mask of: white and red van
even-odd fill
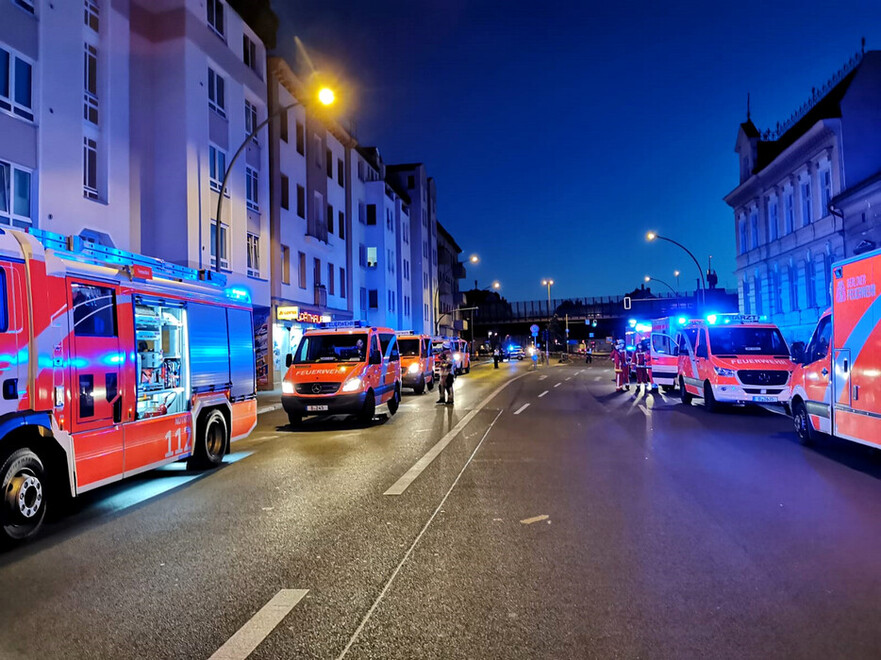
[[[733,314],[709,314],[706,319],[689,321],[679,330],[677,339],[678,359],[678,381],[682,403],[689,405],[694,397],[703,398],[705,406],[709,411],[717,411],[720,403],[787,405],[790,399],[791,387],[791,374],[795,367],[784,338],[775,324],[761,323],[756,316]]]
[[[837,263],[832,266],[832,308],[822,315],[794,373],[791,406],[796,431],[803,442],[809,443],[821,432],[871,446],[881,445],[881,299],[878,295],[875,270],[877,265],[881,277],[881,249]]]
[[[428,390],[432,390],[435,382],[434,375],[435,360],[432,351],[431,337],[427,335],[417,335],[410,331],[399,331],[398,336],[398,342],[401,359],[402,385],[413,389],[415,394],[421,394]]]

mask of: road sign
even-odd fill
[[[534,324],[530,326],[530,329],[532,336],[537,336],[539,331],[539,327]]]
[[[630,310],[631,308],[632,302],[631,304],[631,299],[629,296],[625,296],[623,301],[623,305],[625,310]]]

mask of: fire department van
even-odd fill
[[[678,358],[676,351],[675,337],[678,331],[687,321],[685,316],[656,319],[651,322],[651,340],[650,344],[652,381],[667,391],[675,389],[678,376]]]
[[[470,373],[471,361],[469,343],[462,339],[451,339],[451,349],[453,352],[453,358],[456,371],[457,374]]]
[[[326,324],[318,329],[307,330],[294,353],[286,355],[288,369],[282,384],[282,403],[292,426],[299,424],[306,415],[326,417],[336,415],[354,415],[366,423],[372,420],[378,410],[393,415],[397,412],[401,398],[401,361],[395,332],[387,328],[368,327],[357,321]]]
[[[811,443],[820,432],[872,446],[881,445],[881,320],[881,299],[878,295],[874,269],[877,265],[881,274],[881,249],[837,263],[832,266],[832,308],[822,315],[801,360],[794,373],[791,407],[796,431],[803,443]]]
[[[0,389],[0,490],[0,541],[19,541],[35,536],[54,498],[76,495],[171,462],[187,458],[195,468],[219,465],[232,440],[246,437],[256,425],[254,338],[251,307],[245,291],[225,288],[225,279],[209,273],[38,230],[25,233],[0,229]]]
[[[427,389],[432,390],[434,386],[434,368],[435,362],[432,350],[431,338],[427,335],[416,335],[411,332],[398,332],[398,342],[401,359],[402,385],[413,389],[416,394],[422,394]]]
[[[791,390],[790,376],[795,366],[790,357],[788,348],[778,328],[773,324],[759,323],[756,316],[731,314],[710,314],[703,320],[688,321],[678,332],[678,378],[682,403],[689,405],[694,397],[702,397],[708,410],[717,411],[720,403],[788,404]]]

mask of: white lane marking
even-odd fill
[[[554,388],[558,387],[563,383],[559,383],[559,382],[554,385]]]
[[[575,372],[575,374],[576,376],[580,374],[581,372],[582,374],[582,370],[579,370]]]
[[[257,409],[257,415],[259,415],[281,409],[283,404],[279,403],[277,404],[273,404],[261,407]]]
[[[521,524],[528,525],[546,520],[550,517],[545,514],[536,516],[521,520],[520,521]]]
[[[211,656],[208,660],[245,660],[309,591],[304,589],[282,589],[267,603],[224,644]]]
[[[545,379],[549,376],[545,375],[541,375],[539,378],[540,381]]]
[[[567,377],[566,376],[565,381],[570,381],[571,379],[571,377]]]
[[[539,393],[538,398],[541,398],[548,394],[549,391],[547,389],[540,394]]]
[[[518,409],[512,414],[517,415],[518,415],[523,412],[526,408],[528,408],[530,404],[526,403]]]
[[[602,380],[603,377],[601,376],[595,376],[594,379],[594,381],[598,381]]]
[[[406,491],[409,486],[443,450],[492,399],[509,385],[519,379],[529,375],[529,372],[525,372],[507,381],[492,392],[458,422],[455,427],[448,432],[422,457],[383,494],[388,495],[400,495]]]
[[[442,509],[449,497],[485,440],[503,411],[499,411],[487,429],[479,442],[452,484],[446,493],[393,572],[383,589],[338,657],[337,660],[342,660],[347,654],[357,639],[374,612],[389,590],[396,577],[435,518]]]

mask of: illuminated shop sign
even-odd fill
[[[284,321],[293,321],[316,324],[321,323],[326,323],[332,321],[332,316],[316,314],[305,310],[301,310],[298,306],[278,306],[276,314],[277,320]]]

